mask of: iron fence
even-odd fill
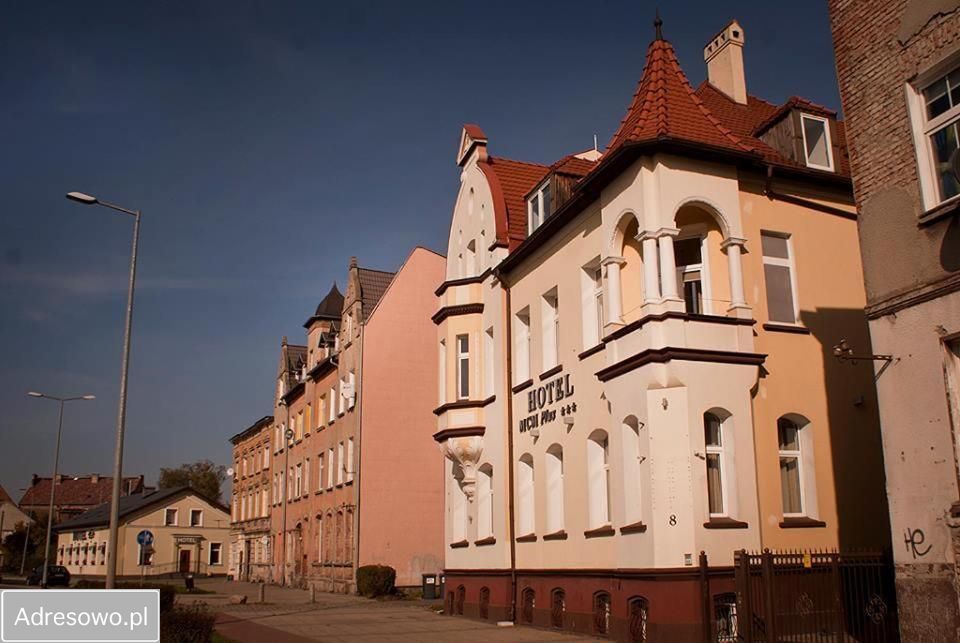
[[[736,609],[734,625],[738,639],[750,643],[771,643],[785,641],[792,643],[817,643],[834,642],[882,643],[899,641],[892,562],[886,554],[875,552],[842,553],[834,551],[765,552],[759,553],[735,552]]]

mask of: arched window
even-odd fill
[[[481,587],[479,595],[479,609],[480,617],[484,619],[489,618],[489,611],[490,591],[488,587]]]
[[[738,639],[738,629],[736,603],[736,594],[732,593],[726,593],[715,596],[714,600],[714,607],[716,634],[716,641],[719,643],[735,643]]]
[[[534,467],[531,454],[525,454],[520,457],[518,468],[518,504],[517,508],[518,526],[518,534],[522,536],[535,533],[535,508],[534,485]]]
[[[649,604],[646,598],[638,596],[631,598],[628,602],[629,628],[629,640],[633,643],[646,643],[647,639],[647,624],[648,620]]]
[[[467,535],[466,531],[467,517],[467,498],[459,482],[463,479],[464,472],[458,463],[452,462],[452,482],[450,487],[452,496],[451,523],[451,534],[453,542],[461,542],[466,540]]]
[[[535,592],[532,588],[528,587],[523,590],[521,600],[521,618],[524,623],[533,623],[533,616],[535,605]]]
[[[455,607],[457,615],[463,615],[464,611],[465,595],[465,589],[464,585],[458,585],[456,593],[456,603]]]
[[[477,538],[481,539],[493,536],[493,490],[492,483],[493,469],[490,464],[483,464],[478,468],[477,489]]]
[[[335,562],[344,562],[344,537],[343,514],[342,510],[336,513],[336,540],[335,545],[336,549],[335,556]]]
[[[594,634],[604,635],[608,634],[610,630],[611,610],[611,599],[609,593],[603,591],[595,593],[593,603],[594,629]]]
[[[345,555],[344,562],[348,563],[352,563],[353,559],[353,510],[349,507],[345,513],[345,540],[344,547]]]
[[[807,419],[794,413],[779,417],[777,424],[780,472],[783,508],[783,516],[788,517],[810,516],[816,514],[816,493],[814,483],[813,449],[811,429]]]
[[[551,594],[551,626],[557,628],[563,628],[564,624],[565,606],[565,591],[561,588],[555,588]]]
[[[728,516],[728,482],[727,477],[732,474],[726,462],[726,449],[729,436],[725,435],[724,422],[716,412],[707,412],[703,415],[705,447],[706,453],[705,457],[706,463],[708,502],[709,516]]]
[[[591,433],[587,442],[587,456],[589,507],[589,525],[591,529],[600,527],[610,523],[610,493],[609,440],[606,432],[598,429]]]
[[[563,450],[560,444],[553,444],[547,449],[545,460],[546,494],[546,533],[553,533],[563,530],[564,526],[564,473]]]
[[[644,426],[636,417],[631,415],[624,419],[621,427],[623,446],[625,524],[641,523],[642,517],[644,489],[648,473],[648,467],[644,464],[647,460],[649,449],[647,432],[643,431]]]

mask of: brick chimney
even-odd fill
[[[747,104],[747,95],[743,59],[744,31],[737,21],[733,20],[708,42],[704,49],[704,58],[707,65],[707,74],[709,83],[738,103]]]
[[[54,484],[61,484],[63,479],[63,474],[58,473],[55,478],[54,482],[56,483]]]
[[[99,474],[95,473],[90,475],[90,480],[91,484],[95,485],[99,483],[100,478]]]

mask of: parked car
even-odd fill
[[[56,585],[69,586],[71,577],[69,572],[64,566],[56,565],[49,565],[47,573],[47,586],[54,586]],[[43,577],[43,566],[41,565],[35,568],[28,576],[26,580],[27,584],[33,586],[40,585]]]

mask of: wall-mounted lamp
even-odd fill
[[[572,415],[568,415],[563,418],[563,423],[568,426],[572,426],[574,423],[574,418]]]
[[[539,438],[540,434],[540,431],[538,427],[533,427],[535,428],[530,429],[529,433],[531,437],[535,439]]]
[[[854,365],[860,360],[892,362],[895,358],[891,355],[879,354],[861,355],[857,355],[846,339],[842,339],[839,343],[833,347],[832,351],[834,356],[841,362],[847,361]]]

